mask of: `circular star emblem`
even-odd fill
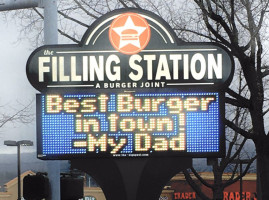
[[[148,23],[143,17],[138,14],[134,13],[124,13],[119,16],[115,19],[113,21],[111,24],[109,31],[109,39],[113,47],[118,51],[124,54],[129,54],[129,55],[138,53],[146,47],[150,39],[150,28]]]

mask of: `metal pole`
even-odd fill
[[[20,162],[20,143],[17,143],[17,164],[18,170],[17,168],[18,174],[18,200],[21,200],[21,177]]]
[[[57,15],[57,0],[45,0],[43,1],[44,11],[44,41],[45,45],[57,44],[58,42],[58,31],[57,20],[58,22]],[[51,193],[50,196],[50,200],[59,200],[61,199],[60,194],[60,161],[47,161],[48,175],[48,176],[50,183],[50,189]]]
[[[59,43],[58,42],[58,28],[57,24],[58,20],[57,15],[57,0],[45,0],[43,1],[44,11],[44,41],[46,45],[55,44]]]

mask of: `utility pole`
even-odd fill
[[[57,0],[0,0],[0,11],[7,11],[19,9],[33,8],[36,7],[44,8],[44,39],[45,45],[56,44],[58,43],[58,37],[57,14]],[[57,200],[61,199],[60,194],[60,161],[47,161],[48,175],[48,177],[50,182],[51,190],[50,188],[51,193],[50,200]]]
[[[57,15],[57,0],[43,0],[44,12],[44,41],[45,45],[56,44],[58,44],[58,34]]]
[[[58,44],[58,36],[57,15],[57,0],[43,0],[44,12],[44,41],[45,45]],[[50,183],[50,189],[51,193],[50,198],[52,200],[57,200],[61,199],[60,192],[60,161],[47,161],[48,175],[48,176]]]

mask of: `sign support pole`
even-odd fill
[[[158,158],[123,158],[117,159],[103,158],[83,159],[71,160],[71,167],[74,168],[79,169],[87,173],[95,179],[102,189],[107,200],[155,200],[159,198],[166,183],[177,173],[192,166],[192,158],[176,157],[177,158],[169,157],[162,157]]]
[[[44,41],[45,45],[56,44],[58,43],[58,39],[57,14],[57,0],[45,0],[47,1],[43,1],[44,11]],[[51,193],[50,196],[50,200],[57,200],[61,199],[60,194],[60,161],[47,161],[48,175],[48,176],[50,183],[50,189]]]

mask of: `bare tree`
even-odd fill
[[[269,183],[269,173],[268,169],[269,161],[269,137],[268,130],[266,131],[267,124],[265,119],[268,117],[268,85],[267,87],[269,70],[268,66],[267,49],[268,45],[267,41],[268,37],[268,1],[254,0],[242,0],[236,1],[232,0],[228,1],[224,0],[193,0],[193,4],[188,7],[181,7],[182,10],[192,10],[192,17],[188,16],[184,23],[181,24],[175,23],[175,27],[177,31],[193,34],[197,36],[190,39],[208,40],[220,43],[227,47],[238,63],[238,67],[242,70],[242,74],[246,83],[245,88],[249,95],[243,95],[231,88],[227,90],[226,103],[244,110],[250,114],[248,119],[251,124],[250,128],[240,126],[228,117],[225,122],[227,126],[244,137],[253,141],[256,147],[257,159],[258,196],[258,199],[269,199],[269,192],[266,188]],[[189,3],[189,0],[184,3]]]
[[[200,15],[203,19],[204,23],[210,34],[205,35],[211,39],[221,43],[229,48],[233,56],[238,60],[244,76],[249,93],[249,97],[246,97],[230,89],[226,92],[231,96],[226,100],[229,104],[248,110],[252,124],[251,130],[247,130],[230,120],[226,118],[226,125],[246,138],[254,141],[257,155],[257,171],[258,181],[260,181],[258,195],[258,199],[269,199],[269,192],[266,187],[269,183],[269,173],[268,169],[269,161],[269,137],[265,130],[265,122],[264,118],[267,113],[266,107],[268,107],[265,96],[265,90],[264,83],[267,78],[268,72],[268,68],[265,68],[266,63],[263,63],[263,57],[266,56],[263,52],[264,48],[263,41],[266,36],[264,34],[267,27],[266,22],[266,10],[267,12],[269,2],[256,0],[257,1],[242,0],[238,1],[226,1],[216,0],[210,1],[194,0],[200,11]]]
[[[0,129],[5,127],[8,124],[13,124],[14,126],[18,124],[27,124],[32,123],[35,117],[33,112],[32,109],[32,104],[33,102],[32,101],[27,104],[26,105],[19,102],[18,101],[15,107],[15,108],[8,105],[2,106],[0,108]]]
[[[210,159],[211,164],[214,178],[214,182],[212,183],[207,182],[206,180],[202,178],[195,168],[192,167],[190,170],[184,170],[183,172],[187,181],[196,192],[200,198],[205,199],[223,200],[223,192],[225,188],[232,184],[236,182],[241,178],[246,175],[252,164],[256,158],[255,153],[245,149],[246,148],[247,139],[236,132],[232,129],[226,126],[226,141],[227,145],[226,154],[224,158],[216,159],[218,158]],[[251,129],[251,123],[249,120],[249,114],[248,110],[235,106],[227,106],[226,111],[226,118],[230,119],[236,126],[246,129]],[[246,89],[246,85],[242,75],[242,70],[238,70],[240,71],[236,74],[238,84],[236,84],[234,79],[233,86],[240,95],[246,97],[249,95]],[[212,197],[200,190],[200,183],[211,189],[212,193]],[[247,161],[247,165],[245,166],[244,170],[240,175],[239,169],[240,161],[242,160]],[[227,181],[227,177],[223,180],[223,174],[228,171],[231,175]],[[196,177],[199,183],[193,180],[190,172]]]

